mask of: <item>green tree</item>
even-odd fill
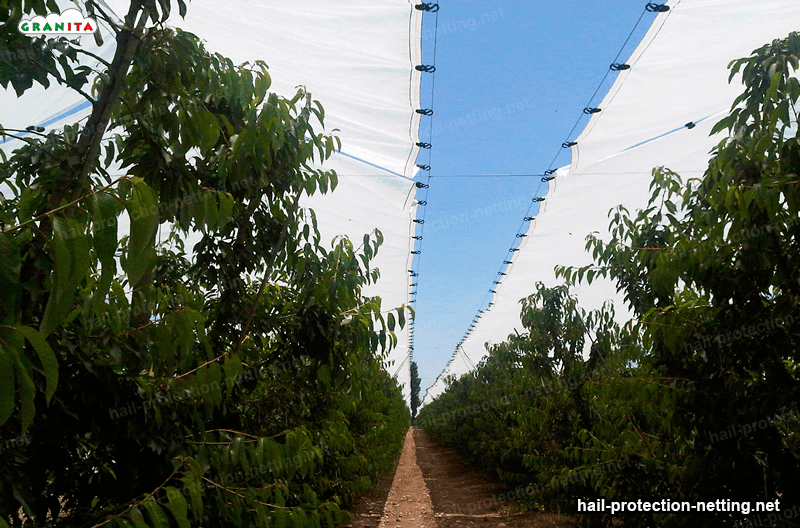
[[[649,207],[632,215],[622,207],[612,215],[612,243],[590,237],[588,245],[600,267],[563,271],[568,278],[596,272],[612,277],[641,321],[645,342],[662,374],[678,381],[682,388],[672,420],[680,427],[680,442],[690,446],[690,458],[682,474],[680,494],[683,498],[727,497],[733,500],[781,500],[781,509],[800,504],[800,454],[797,403],[800,399],[800,206],[800,146],[798,128],[800,33],[794,33],[755,50],[752,56],[731,62],[731,80],[740,73],[746,90],[734,103],[730,115],[719,122],[713,131],[728,131],[728,136],[717,145],[704,177],[683,183],[678,175],[665,168],[655,168]],[[719,512],[691,522],[693,526],[714,526],[734,516]],[[786,526],[797,526],[797,520],[780,519]],[[671,518],[676,525],[686,521]]]
[[[0,452],[0,526],[165,526],[169,525],[332,526],[344,518],[340,508],[390,467],[410,420],[398,386],[381,367],[383,353],[395,344],[394,321],[404,321],[404,308],[388,318],[377,297],[365,299],[360,290],[379,276],[369,265],[383,240],[379,231],[365,236],[359,247],[341,237],[332,248],[321,247],[314,213],[298,207],[301,195],[332,190],[338,182],[335,173],[314,168],[340,147],[337,138],[315,131],[325,120],[322,106],[301,89],[290,100],[268,92],[270,79],[264,62],[240,65],[206,51],[197,36],[164,26],[172,3],[133,0],[121,26],[112,22],[98,2],[88,1],[86,9],[115,27],[115,58],[95,72],[81,45],[64,40],[32,39],[16,31],[17,20],[32,11],[40,15],[58,7],[41,1],[4,3],[0,83],[22,94],[35,83],[66,85],[91,101],[89,120],[57,130],[0,130],[26,143],[0,164],[0,181],[11,190],[2,200],[0,243],[0,438],[26,438],[22,445]],[[184,247],[190,232],[200,238],[192,248]],[[182,15],[187,5],[176,0]]]
[[[420,403],[420,398],[419,398],[421,387],[421,380],[418,373],[418,366],[415,361],[411,361],[410,367],[411,381],[411,406],[412,420],[416,418]]]
[[[510,335],[505,342],[488,347],[488,354],[473,371],[450,383],[446,391],[422,410],[418,421],[440,441],[449,444],[482,469],[516,490],[517,496],[531,507],[547,506],[555,510],[574,511],[575,498],[635,499],[648,497],[654,482],[666,481],[667,464],[676,464],[669,441],[658,440],[667,433],[661,423],[662,411],[670,411],[672,398],[661,389],[664,380],[654,379],[651,365],[643,355],[638,334],[633,326],[618,327],[611,308],[585,313],[564,285],[548,288],[539,282],[536,293],[522,300],[523,333]],[[588,347],[588,359],[581,357]],[[591,521],[603,520],[594,515]]]

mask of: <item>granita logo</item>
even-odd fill
[[[83,14],[77,9],[69,9],[60,14],[50,13],[47,17],[37,16],[29,20],[23,20],[19,22],[18,27],[19,31],[28,35],[46,35],[69,34],[90,34],[95,32],[98,27],[97,21],[93,18],[84,18]]]

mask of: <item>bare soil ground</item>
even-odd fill
[[[383,492],[378,485],[377,493],[363,498],[355,505],[356,516],[351,527],[356,528],[523,528],[575,528],[576,520],[568,516],[537,512],[519,513],[514,502],[499,503],[497,495],[506,491],[503,486],[493,482],[485,475],[474,470],[453,450],[436,444],[421,429],[411,428],[407,434],[403,451],[393,481],[382,506],[378,501]]]
[[[354,515],[352,522],[342,528],[370,528],[380,526],[380,521],[394,478],[398,464],[399,466],[400,456],[395,462],[395,471],[391,474],[379,478],[372,490],[358,499],[349,509]]]

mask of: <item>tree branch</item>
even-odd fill
[[[72,188],[72,194],[79,193],[97,160],[102,139],[111,117],[111,113],[120,96],[126,76],[140,41],[140,37],[149,16],[149,8],[143,8],[142,0],[135,0],[131,5],[125,19],[125,25],[117,38],[117,48],[109,70],[110,77],[93,107],[92,113],[87,122],[78,141],[75,154],[78,160],[78,168],[73,171],[64,171],[59,186],[66,190]],[[57,192],[53,199],[61,199]]]

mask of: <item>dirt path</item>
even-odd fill
[[[417,450],[415,444],[414,428],[410,428],[406,435],[402,454],[397,469],[384,509],[380,525],[387,528],[436,528],[431,499],[424,481],[422,472],[417,462]]]
[[[429,490],[439,528],[493,528],[497,527],[518,528],[574,528],[575,520],[567,516],[541,512],[527,513],[518,513],[519,509],[514,501],[502,501],[497,497],[506,491],[502,485],[491,482],[487,476],[473,469],[454,450],[434,443],[422,429],[415,429],[414,434],[417,450],[417,461],[422,471],[426,485]]]
[[[363,498],[356,506],[356,516],[351,527],[356,528],[496,528],[574,528],[574,520],[566,516],[544,513],[516,513],[514,502],[501,502],[497,497],[505,491],[502,486],[491,482],[486,476],[474,470],[453,450],[436,444],[421,429],[411,428],[406,436],[403,451],[390,489],[386,492],[388,481],[384,480],[382,493],[379,484],[375,494]],[[385,504],[381,505],[377,502],[382,496],[386,496]]]

